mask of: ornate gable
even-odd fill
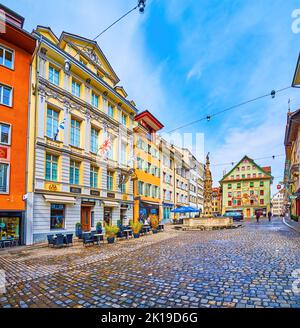
[[[72,34],[66,32],[62,32],[60,39],[60,45],[63,49],[67,43],[74,51],[73,52],[74,57],[78,60],[82,60],[87,61],[94,65],[99,72],[99,74],[105,76],[111,80],[114,85],[118,83],[119,79],[117,75],[111,66],[109,62],[102,51],[98,45],[96,41],[91,40]]]

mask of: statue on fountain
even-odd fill
[[[207,218],[211,218],[213,217],[212,210],[212,177],[210,169],[209,152],[206,157],[205,171],[204,188],[204,208],[202,217]]]

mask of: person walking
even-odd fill
[[[259,223],[260,215],[261,215],[259,211],[256,212],[256,217],[257,223]]]
[[[270,223],[271,222],[272,214],[270,210],[268,213],[268,217]]]

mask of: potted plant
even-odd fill
[[[119,228],[117,226],[113,225],[106,225],[105,229],[106,237],[107,235],[107,240],[109,244],[114,243],[117,232],[118,234]]]
[[[155,215],[151,215],[150,218],[150,223],[152,230],[153,233],[157,233],[158,232],[157,228],[158,230],[159,221],[157,216]]]
[[[102,223],[101,222],[97,222],[96,226],[96,230],[97,234],[101,234],[103,230],[102,229]]]
[[[82,234],[82,227],[81,223],[77,222],[79,223],[76,223],[75,230],[75,235],[79,238],[81,238]]]
[[[133,222],[131,223],[131,227],[133,234],[134,238],[139,238],[141,229],[142,229],[143,225],[141,222],[137,221],[138,222]]]

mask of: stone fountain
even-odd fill
[[[202,216],[199,218],[183,218],[183,225],[182,230],[198,230],[215,229],[228,228],[232,227],[233,223],[233,219],[229,217],[214,217],[212,213],[212,177],[210,168],[209,152],[206,157],[205,171],[204,186],[204,208]]]

